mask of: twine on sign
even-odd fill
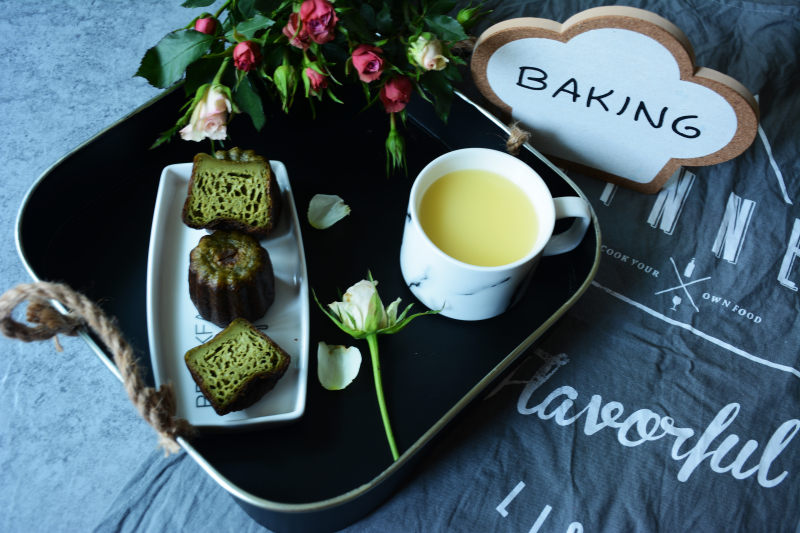
[[[111,352],[112,358],[122,377],[123,383],[130,399],[140,414],[158,432],[160,445],[165,451],[165,456],[180,451],[180,447],[176,440],[178,436],[189,436],[194,430],[189,422],[176,416],[175,394],[171,384],[163,385],[157,390],[145,385],[131,347],[112,320],[97,305],[82,294],[61,283],[37,282],[29,284],[21,284],[0,296],[0,330],[5,336],[28,342],[53,338],[57,350],[62,351],[56,335],[61,334],[75,336],[82,327],[89,327]],[[32,326],[14,320],[12,314],[18,305],[27,301],[26,319]],[[51,301],[58,301],[69,311],[66,315],[59,312],[51,305]]]
[[[529,131],[524,130],[519,127],[519,121],[514,121],[509,127],[509,136],[506,142],[506,147],[508,152],[513,155],[517,155],[522,145],[529,141],[531,135]]]

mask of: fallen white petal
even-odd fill
[[[319,342],[317,354],[318,362],[318,378],[322,386],[328,390],[341,390],[348,386],[358,374],[362,359],[361,351],[356,347],[347,347],[340,345],[328,345],[324,342]]]
[[[316,194],[310,201],[307,215],[310,225],[317,229],[324,229],[328,228],[346,216],[350,214],[350,207],[344,203],[343,199],[336,195]]]

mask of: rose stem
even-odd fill
[[[380,369],[377,335],[371,334],[366,337],[370,350],[375,385],[379,407],[386,435],[393,458],[396,462],[399,456],[390,423],[384,397]]]

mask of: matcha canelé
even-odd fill
[[[264,315],[273,302],[275,297],[274,272],[268,252],[253,237],[239,232],[218,230],[201,238],[197,246],[191,250],[188,279],[190,297],[201,316],[221,327],[228,325],[234,318],[241,317],[251,320],[256,320]]]
[[[291,358],[280,346],[246,320],[240,318],[232,321],[227,327],[206,343],[191,349],[185,355],[185,362],[193,378],[205,397],[209,400],[217,414],[222,415],[247,408],[257,401],[273,388],[289,367]]]
[[[280,208],[280,191],[268,161],[251,150],[233,148],[228,151],[217,151],[214,156],[203,153],[195,155],[187,195],[182,214],[183,222],[191,228],[236,230],[259,237],[266,236],[272,229],[278,219]]]

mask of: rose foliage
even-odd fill
[[[160,89],[182,82],[187,102],[175,125],[157,139],[153,147],[171,139],[180,130],[188,140],[219,139],[227,132],[227,123],[238,114],[247,114],[258,131],[266,125],[265,107],[276,101],[285,112],[289,112],[298,93],[311,105],[325,98],[341,103],[335,92],[344,84],[361,84],[368,106],[380,104],[390,117],[387,139],[387,168],[405,166],[404,142],[397,126],[396,115],[405,121],[405,108],[412,94],[417,93],[432,104],[443,121],[447,119],[456,83],[462,79],[458,68],[467,62],[455,53],[458,44],[470,40],[466,32],[483,13],[479,8],[470,6],[455,12],[456,3],[448,0],[333,0],[227,0],[215,13],[201,12],[184,27],[171,32],[145,54],[136,74]],[[208,125],[208,93],[211,86],[228,100],[216,100],[213,128]],[[184,0],[183,6],[189,8],[210,7],[214,0]],[[356,109],[364,108],[364,102],[355,102]]]

